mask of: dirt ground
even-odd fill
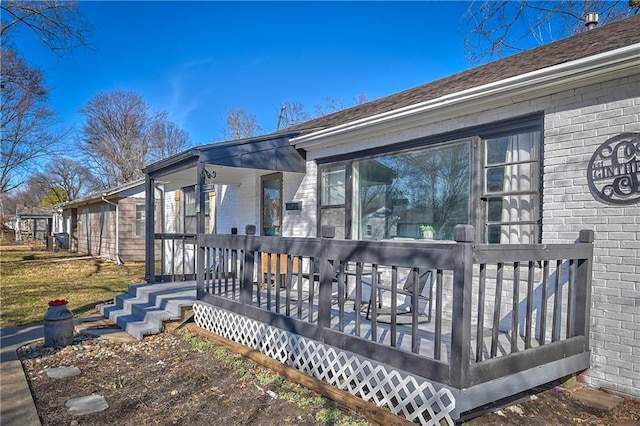
[[[168,425],[173,424],[196,425],[279,425],[284,424],[307,425],[371,425],[357,414],[340,408],[333,403],[223,348],[184,331],[175,331],[147,337],[141,342],[121,343],[86,337],[76,338],[74,344],[63,349],[45,348],[41,340],[24,347],[19,352],[39,415],[43,425]],[[577,389],[561,386],[538,389],[536,394],[523,399],[518,403],[467,421],[468,425],[640,425],[640,401],[626,400],[610,411],[600,410],[583,405],[570,395]],[[102,412],[80,416],[70,414],[64,404],[70,399],[91,394],[103,395],[110,407]],[[81,375],[63,379],[51,379],[45,370],[61,366],[75,366],[81,370]]]

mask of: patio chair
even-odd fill
[[[320,267],[317,261],[313,261],[313,271],[307,272],[302,272],[302,278],[305,278],[309,284],[309,290],[315,291],[315,285],[320,279]],[[331,278],[332,283],[338,283],[338,276],[340,273],[340,264],[339,262],[334,265],[333,270],[333,275]]]
[[[424,300],[427,305],[426,310],[427,318],[427,322],[431,322],[432,310],[433,270],[420,271],[418,278],[418,291],[417,295],[418,299]],[[412,305],[413,288],[417,272],[412,271],[397,281],[399,286],[402,283],[402,287],[397,289],[397,294],[406,296],[404,303],[396,306],[398,315],[408,314],[412,312]],[[391,291],[390,287],[380,283],[377,287],[378,291],[378,306],[382,307],[381,300],[382,302],[381,290]],[[362,301],[367,304],[366,320],[370,317],[371,304],[370,291],[368,299]],[[390,311],[385,313],[389,315]],[[363,290],[363,297],[365,293]]]

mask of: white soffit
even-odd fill
[[[521,101],[527,98],[534,98],[599,82],[640,73],[640,42],[628,46],[523,74],[447,95],[434,99],[350,122],[291,139],[291,143],[296,147],[310,151],[364,139],[373,133],[389,132],[426,124],[478,112]]]

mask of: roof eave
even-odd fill
[[[640,42],[628,46],[523,74],[447,95],[431,100],[375,115],[297,137],[291,139],[291,143],[297,148],[310,151],[351,142],[364,138],[374,133],[386,132],[414,126],[417,121],[422,125],[448,118],[452,118],[484,110],[488,107],[496,107],[506,103],[512,103],[534,95],[538,97],[559,90],[566,90],[601,80],[637,73],[640,68]]]

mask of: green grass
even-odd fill
[[[62,251],[56,253],[25,244],[16,244],[0,241],[0,327],[38,323],[42,321],[51,299],[65,299],[69,301],[68,307],[76,317],[82,317],[93,311],[96,304],[112,301],[115,295],[126,292],[134,277],[144,276],[144,262],[128,263],[120,267],[109,261],[98,259],[55,261],[79,256],[75,254]]]

